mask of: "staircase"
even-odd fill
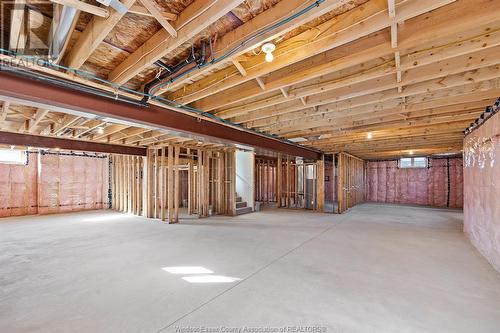
[[[236,215],[240,215],[245,214],[252,212],[252,207],[247,206],[247,202],[246,201],[242,201],[242,198],[236,194]]]

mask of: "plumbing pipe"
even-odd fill
[[[76,18],[78,14],[78,10],[74,8],[67,6],[63,6],[59,23],[56,27],[53,27],[54,31],[52,40],[49,46],[49,57],[53,62],[59,60],[62,51],[66,43],[73,26],[73,23]]]

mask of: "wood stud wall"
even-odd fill
[[[181,146],[170,146],[148,149],[147,157],[112,155],[112,205],[113,209],[146,217],[158,219],[168,223],[179,223],[180,194],[181,192],[180,169],[188,170],[188,201],[187,214],[207,217],[213,214],[236,215],[235,180],[235,153],[234,149],[220,151],[184,149],[186,153],[181,153]]]
[[[255,158],[255,166],[254,170],[255,174],[255,200],[258,201],[268,203],[273,202],[277,202],[277,185],[278,181],[277,176],[277,159],[261,158]]]
[[[338,204],[337,213],[343,213],[348,209],[364,201],[365,180],[364,167],[364,161],[361,159],[346,153],[340,153],[336,154],[337,164],[336,170],[338,174],[337,182]]]
[[[306,206],[315,210],[324,211],[324,162],[321,161],[316,163],[306,162],[302,163],[289,156],[283,156],[279,154],[277,158],[257,157],[255,164],[255,194],[256,200],[265,203],[272,203],[276,202],[276,207],[291,208],[306,208]],[[307,182],[306,174],[312,172],[313,182]],[[306,192],[313,203],[306,205]]]
[[[144,161],[143,157],[138,156],[118,155],[110,155],[112,165],[111,180],[111,187],[113,195],[111,200],[112,204],[112,208],[120,211],[137,215],[141,215],[143,210],[143,190],[142,192],[143,181],[142,170]]]

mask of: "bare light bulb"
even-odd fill
[[[409,155],[413,155],[414,151],[413,153],[413,150],[410,150],[409,153]]]
[[[367,139],[372,139],[373,137],[373,136],[372,132],[368,132],[367,135]]]
[[[274,58],[273,54],[272,53],[276,48],[275,44],[269,42],[264,44],[263,44],[261,48],[262,52],[266,53],[265,60],[268,62],[272,62]]]

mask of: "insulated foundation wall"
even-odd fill
[[[45,214],[107,208],[108,182],[108,157],[95,157],[79,155],[49,154],[29,153],[27,165],[0,164],[0,217],[36,214]]]
[[[500,273],[500,151],[500,112],[486,120],[483,124],[464,139],[464,231],[472,243]]]
[[[397,160],[385,161],[370,161],[366,163],[366,175],[367,179],[366,200],[374,202],[409,204],[459,208],[463,206],[463,185],[462,158],[451,158],[447,159],[429,159],[429,166],[426,168],[399,168]]]
[[[27,165],[8,164],[0,163],[0,217],[38,214],[37,183],[37,178],[38,154],[29,154]]]

